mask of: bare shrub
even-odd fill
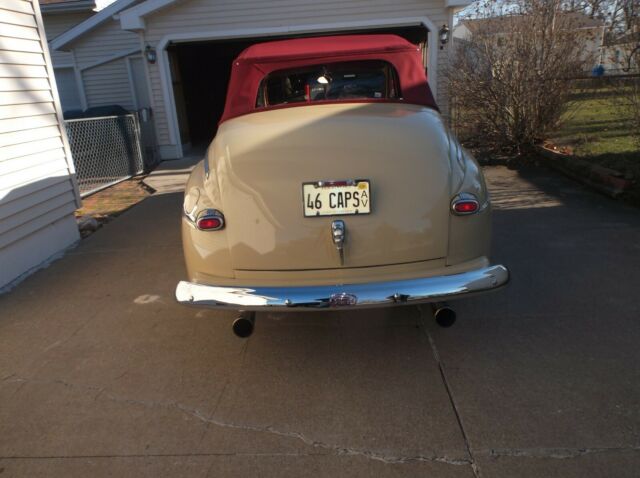
[[[477,18],[470,22],[470,35],[458,42],[448,72],[454,113],[460,121],[459,128],[462,136],[477,137],[498,147],[507,147],[521,152],[555,127],[568,106],[569,95],[572,91],[570,79],[582,75],[591,59],[583,57],[584,39],[576,34],[575,17],[561,11],[561,0],[522,0],[510,8],[508,14],[497,15],[494,9],[476,14]]]

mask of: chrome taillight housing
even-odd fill
[[[220,211],[213,209],[206,209],[199,213],[195,222],[196,227],[200,230],[205,231],[214,231],[223,229],[225,225],[224,215]]]
[[[478,200],[474,194],[468,193],[460,193],[454,197],[451,203],[451,210],[453,214],[460,215],[468,215],[477,213],[480,209],[480,205]]]

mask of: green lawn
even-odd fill
[[[563,119],[562,123],[556,133],[551,135],[550,140],[558,146],[564,147],[581,158],[619,171],[640,180],[640,146],[635,138],[630,134],[631,122],[631,117],[625,114],[617,104],[619,91],[611,87],[600,87],[586,90],[576,94],[571,104],[570,110]]]

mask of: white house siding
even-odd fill
[[[146,28],[144,32],[145,43],[156,45],[167,34],[204,32],[208,31],[259,28],[339,23],[407,17],[428,17],[436,27],[448,22],[448,14],[443,1],[425,0],[333,0],[329,1],[305,0],[185,0],[145,18]],[[159,66],[149,65],[150,82],[155,110],[154,115],[159,146],[171,149],[166,105],[164,101]],[[441,106],[446,106],[446,85],[444,81],[438,81],[438,100]],[[438,70],[444,71],[446,59],[444,55],[439,55]],[[437,54],[438,45],[430,45],[431,54]]]
[[[87,103],[88,107],[118,104],[128,109],[134,109],[134,102],[125,58],[123,54],[132,52],[140,49],[140,40],[138,34],[121,30],[119,21],[109,20],[109,21],[80,37],[73,43],[67,47],[73,50],[83,81]]]
[[[77,190],[72,180],[73,170],[61,120],[61,112],[54,85],[52,66],[48,54],[37,1],[3,0],[0,4],[0,288],[75,242],[79,237],[73,213],[78,204]]]

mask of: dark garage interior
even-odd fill
[[[172,44],[168,48],[171,65],[174,94],[182,144],[189,144],[193,150],[202,150],[206,148],[216,133],[217,125],[223,111],[232,62],[244,49],[255,43],[288,38],[293,36],[257,38],[229,41],[203,41]],[[367,33],[391,33],[396,34],[426,49],[428,30],[422,26],[378,29],[354,32],[362,34]],[[295,35],[299,38],[304,35]],[[309,36],[319,36],[314,34]]]

